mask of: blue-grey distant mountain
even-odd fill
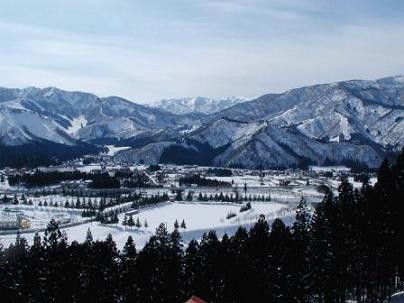
[[[154,163],[161,162],[229,166],[254,168],[303,166],[311,163],[322,164],[360,162],[375,168],[384,157],[401,149],[404,144],[404,75],[371,81],[357,80],[310,86],[290,90],[281,94],[268,94],[247,102],[235,101],[234,105],[219,111],[216,105],[209,111],[210,100],[199,103],[196,99],[185,101],[172,101],[165,103],[186,105],[187,109],[182,111],[143,106],[118,97],[100,98],[92,94],[80,92],[69,92],[54,88],[0,89],[0,165],[24,165],[25,159],[32,159],[31,163],[51,162],[58,159],[62,160],[88,153],[97,153],[105,143],[133,147],[117,154],[116,159],[120,161]]]

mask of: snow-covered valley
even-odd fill
[[[119,214],[120,223],[109,225],[93,222],[85,223],[70,227],[62,228],[66,233],[69,242],[74,241],[83,242],[88,229],[92,232],[94,239],[104,240],[110,233],[117,244],[117,247],[121,249],[131,234],[138,248],[142,247],[145,243],[154,233],[159,224],[164,223],[171,232],[174,228],[174,224],[176,220],[181,223],[183,219],[186,224],[186,228],[180,228],[181,235],[186,243],[193,239],[200,239],[204,233],[214,229],[220,237],[225,233],[232,235],[239,226],[251,227],[257,220],[260,214],[264,214],[270,223],[276,217],[284,218],[289,223],[294,214],[286,204],[274,203],[252,203],[252,209],[246,212],[239,213],[241,205],[218,203],[200,203],[178,202],[168,202],[155,206],[146,207],[133,214],[135,221],[139,217],[142,227],[130,227],[121,225],[125,214]],[[11,244],[15,242],[15,234],[0,235],[0,242],[7,247]],[[32,245],[34,232],[22,234]],[[229,212],[234,212],[237,216],[230,219],[225,219]],[[47,220],[43,217],[43,225],[52,218],[52,213],[48,214]],[[43,237],[43,231],[39,233]],[[147,227],[144,226],[147,221]]]

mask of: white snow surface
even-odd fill
[[[184,218],[187,228],[179,230],[186,244],[192,239],[200,239],[204,233],[210,230],[215,230],[220,238],[224,233],[233,234],[239,226],[250,227],[256,222],[260,214],[264,214],[270,223],[276,217],[283,217],[288,225],[293,220],[294,214],[285,204],[268,202],[252,202],[252,209],[248,211],[240,213],[239,210],[242,205],[221,203],[172,202],[168,202],[162,204],[141,209],[138,214],[132,214],[135,221],[138,217],[142,224],[141,228],[131,227],[124,227],[121,223],[124,217],[124,213],[119,215],[120,223],[113,225],[103,225],[97,222],[92,222],[62,229],[67,233],[69,243],[74,240],[81,242],[85,240],[87,229],[90,228],[94,238],[102,240],[110,233],[121,250],[129,235],[133,237],[137,247],[143,247],[160,223],[165,223],[170,232],[174,229],[173,225],[176,219],[180,223]],[[0,235],[0,243],[6,246],[15,241],[15,234],[11,235]],[[34,233],[26,233],[22,235],[32,244]],[[226,217],[230,210],[238,215],[228,220]],[[149,227],[145,228],[143,225],[146,219]],[[43,237],[43,231],[39,234]]]
[[[219,103],[208,98],[185,98],[166,100],[162,103],[179,107],[192,115],[178,115],[159,109],[140,105],[118,97],[100,98],[91,94],[80,92],[69,92],[53,88],[41,89],[37,88],[15,89],[0,88],[0,144],[19,145],[38,139],[73,145],[77,143],[76,139],[87,141],[106,138],[153,138],[151,144],[117,154],[117,160],[131,162],[158,163],[162,153],[168,146],[180,144],[187,149],[190,141],[195,139],[199,143],[209,143],[212,148],[224,147],[214,151],[211,165],[256,168],[299,166],[308,160],[317,165],[324,165],[329,162],[337,164],[347,160],[362,162],[376,169],[384,157],[379,146],[390,147],[395,151],[400,151],[404,143],[404,76],[397,76],[371,81],[359,80],[309,86],[290,90],[280,94],[268,94],[250,101],[234,104],[236,98],[223,98],[223,108]],[[195,115],[195,109],[200,113]]]
[[[71,124],[66,130],[69,134],[73,135],[79,130],[87,125],[87,119],[82,115],[81,115],[71,120]]]
[[[112,156],[116,155],[118,152],[130,149],[130,147],[119,147],[112,145],[106,145],[106,146],[108,149],[107,155]]]
[[[56,124],[50,119],[31,111],[11,108],[4,108],[0,107],[0,143],[8,145],[18,145],[29,141],[35,138],[40,138],[55,142],[57,143],[70,145],[73,144],[73,140],[70,140],[67,136],[63,136],[63,129]]]
[[[247,101],[247,99],[243,97],[236,97],[232,96],[213,99],[215,98],[197,97],[189,97],[183,98],[165,99],[157,102],[153,105],[155,106],[173,113],[178,114],[198,113],[209,114],[215,113],[230,107],[236,104]]]

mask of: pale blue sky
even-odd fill
[[[231,95],[252,97],[271,92],[279,92],[303,85],[356,78],[370,79],[404,73],[404,0],[373,0],[245,0],[166,0],[162,1],[110,0],[12,0],[0,2],[0,86],[14,87],[37,86],[55,86],[70,90],[82,90],[96,93],[102,96],[119,95],[137,102],[148,102],[163,98],[201,95],[211,97]]]

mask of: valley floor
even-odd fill
[[[270,222],[277,217],[282,217],[286,222],[290,222],[294,216],[294,212],[287,205],[273,202],[253,202],[250,210],[244,212],[240,212],[240,204],[206,202],[202,203],[192,202],[169,202],[147,207],[140,209],[138,213],[133,211],[131,212],[135,221],[139,218],[142,228],[123,226],[122,224],[125,214],[119,214],[119,224],[107,225],[95,221],[61,229],[66,232],[69,242],[74,241],[83,242],[89,228],[95,240],[104,240],[108,234],[112,235],[117,244],[118,250],[122,248],[130,234],[133,238],[137,247],[142,247],[154,232],[160,223],[165,223],[169,231],[173,231],[175,219],[180,223],[184,220],[186,224],[186,229],[180,228],[180,231],[185,243],[193,239],[200,239],[204,233],[210,230],[215,230],[220,238],[224,233],[233,234],[239,226],[249,227],[256,222],[260,214],[264,214]],[[0,242],[6,247],[15,242],[15,234],[8,235],[0,235]],[[34,232],[22,234],[32,245]],[[229,220],[225,218],[231,211],[237,215]],[[148,227],[143,227],[146,220]],[[43,237],[43,231],[39,234]]]

